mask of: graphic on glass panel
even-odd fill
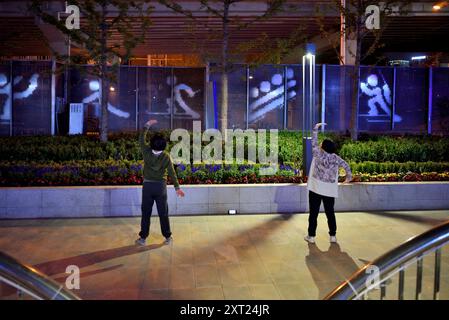
[[[99,104],[100,98],[100,85],[98,80],[93,80],[89,82],[89,88],[93,93],[89,96],[83,99],[82,102],[86,104],[94,102],[98,102]],[[112,105],[108,102],[108,111],[119,117],[125,118],[129,118],[130,117],[130,113],[124,111]]]
[[[363,93],[371,97],[368,101],[368,105],[369,109],[368,114],[361,114],[359,115],[368,117],[367,122],[389,122],[391,115],[391,106],[392,102],[391,95],[391,91],[387,83],[381,74],[384,84],[382,87],[380,87],[377,75],[372,74],[367,77],[367,82],[360,82],[360,88]],[[401,122],[402,118],[396,114],[392,117],[394,122]],[[383,117],[385,118],[386,115],[388,119],[374,119],[376,118]],[[378,111],[383,111],[383,113]]]
[[[259,98],[252,102],[249,107],[250,111],[249,120],[250,124],[264,118],[268,112],[283,106],[284,102],[284,88],[282,74],[275,74],[271,77],[271,81],[264,81],[260,82],[259,87],[252,87],[250,90],[250,96],[252,99]],[[286,70],[287,86],[287,100],[291,99],[297,95],[293,88],[296,86],[296,80],[294,80],[294,73],[293,69],[289,68]]]
[[[0,116],[0,120],[11,120],[11,107],[12,109],[11,100],[11,83],[9,83],[5,74],[0,74],[0,95],[7,95],[7,98],[3,106],[3,110]],[[14,100],[19,100],[24,99],[30,96],[36,90],[38,86],[38,82],[39,74],[33,74],[30,78],[28,87],[23,91],[14,93]],[[18,76],[14,78],[13,85],[14,86],[18,84],[23,80],[23,76]]]
[[[173,79],[174,86],[173,91],[174,89],[175,110],[174,114],[183,115],[187,115],[194,119],[198,119],[201,117],[199,113],[195,112],[191,107],[189,107],[182,97],[181,92],[182,91],[186,92],[191,99],[198,93],[202,90],[193,91],[191,87],[186,84],[182,83],[177,85],[177,78],[175,75]],[[180,107],[184,112],[182,113],[176,112],[176,106]],[[167,79],[167,84],[171,86],[171,79],[169,76]],[[166,98],[167,104],[170,107],[171,98]]]

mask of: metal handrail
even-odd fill
[[[400,272],[400,284],[404,279],[404,269],[411,263],[418,262],[418,275],[420,268],[422,273],[422,257],[432,252],[436,251],[435,275],[435,289],[439,289],[439,280],[441,252],[440,248],[449,242],[449,220],[425,232],[406,241],[406,242],[386,253],[372,262],[367,264],[356,272],[347,280],[341,284],[324,298],[326,300],[344,300],[357,299],[361,297],[373,288],[384,282],[397,272]],[[374,267],[379,271],[378,278],[381,279],[379,283],[372,283],[370,270]],[[419,297],[417,291],[417,299]],[[438,296],[438,291],[435,295]]]
[[[60,284],[50,278],[39,271],[29,266],[23,264],[14,258],[0,251],[0,282],[4,282],[13,287],[23,292],[28,294],[34,298],[40,300],[81,300],[78,296],[66,289]]]

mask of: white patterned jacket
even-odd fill
[[[338,182],[339,168],[342,167],[346,172],[346,180],[352,180],[352,172],[347,162],[337,155],[325,152],[318,144],[318,129],[314,129],[312,136],[312,148],[313,158],[308,178],[308,189],[318,194],[331,197],[338,197]]]

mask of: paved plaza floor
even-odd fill
[[[330,245],[325,215],[320,213],[316,245],[309,245],[303,239],[307,229],[307,214],[284,215],[182,216],[170,217],[174,241],[171,245],[164,245],[157,217],[152,218],[151,233],[147,247],[139,247],[134,244],[140,224],[140,218],[53,219],[29,220],[0,220],[0,250],[38,269],[61,283],[66,283],[66,266],[75,265],[81,269],[80,290],[73,290],[83,299],[306,299],[321,299],[360,267],[415,235],[419,234],[448,219],[449,211],[416,211],[412,212],[363,212],[337,213],[338,237],[339,243]],[[423,298],[428,300],[433,295],[433,255],[424,260],[424,275]],[[449,299],[449,249],[443,249],[441,299]],[[406,273],[406,298],[414,298],[414,279],[416,267]],[[2,285],[0,289],[0,299],[9,299],[17,297],[13,290]],[[397,286],[394,279],[387,289],[387,297],[393,298],[397,297]]]

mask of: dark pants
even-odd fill
[[[337,228],[336,223],[334,208],[335,198],[321,195],[309,190],[309,210],[310,212],[309,216],[309,220],[308,235],[312,237],[316,237],[317,221],[318,216],[320,208],[321,201],[323,201],[325,212],[327,219],[329,230],[329,236],[335,236]]]
[[[141,230],[139,234],[140,238],[146,239],[149,234],[151,213],[152,215],[152,208],[155,201],[156,203],[157,209],[160,220],[161,231],[163,236],[168,239],[171,235],[169,219],[168,214],[167,191],[166,184],[164,181],[155,181],[153,182],[144,182],[142,192],[142,203],[141,210],[142,208]]]

